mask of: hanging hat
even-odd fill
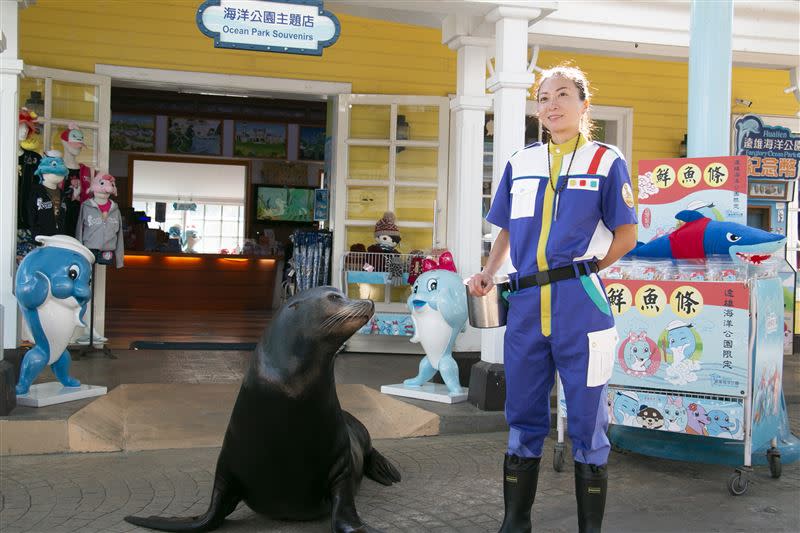
[[[38,133],[38,115],[34,112],[25,107],[20,109],[19,114],[18,120],[19,124],[25,124],[28,129],[28,136],[34,133]]]
[[[375,227],[374,236],[377,237],[384,235],[400,237],[400,232],[395,222],[396,220],[394,213],[390,211],[384,213],[382,218],[376,222]]]
[[[60,137],[62,141],[72,143],[80,144],[81,146],[85,146],[84,137],[83,132],[79,129],[75,123],[70,123],[67,129],[62,132]]]
[[[90,250],[75,238],[65,235],[57,234],[59,235],[47,236],[40,235],[34,238],[35,240],[43,245],[43,247],[51,247],[67,249],[80,254],[91,264],[95,262],[95,256]]]

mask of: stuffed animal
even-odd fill
[[[388,211],[376,222],[374,233],[375,243],[367,248],[367,252],[374,254],[381,254],[398,255],[397,247],[401,240],[400,232],[396,224],[396,219],[393,212]],[[378,272],[388,272],[391,270],[397,270],[397,262],[386,257],[382,257],[378,255],[369,255],[369,262]],[[392,272],[392,279],[396,278],[397,272]],[[400,265],[400,276],[402,276],[402,265]]]
[[[694,210],[683,210],[676,215],[676,219],[685,223],[681,227],[669,234],[645,243],[639,242],[629,255],[638,257],[688,259],[698,259],[716,255],[728,255],[732,258],[751,264],[761,264],[784,245],[786,237],[736,223],[715,221]]]

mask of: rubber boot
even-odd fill
[[[607,465],[594,465],[582,463],[575,461],[575,490],[577,502],[579,533],[600,533],[604,512],[607,490]]]
[[[540,462],[541,458],[525,458],[506,454],[504,462],[504,493],[505,515],[499,533],[528,533],[532,532],[531,511],[534,501],[537,487]]]

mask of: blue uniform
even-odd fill
[[[596,274],[586,275],[587,270],[577,270],[584,275],[543,286],[522,289],[511,293],[504,348],[507,395],[506,418],[510,427],[508,453],[522,457],[541,457],[544,440],[550,428],[550,397],[556,369],[561,376],[567,405],[568,427],[575,461],[599,465],[606,464],[610,446],[607,437],[606,383],[611,373],[617,337],[612,314],[601,282]],[[511,260],[515,270],[510,276],[513,280],[541,271],[573,265],[575,269],[584,269],[587,262],[604,257],[613,238],[613,232],[619,225],[636,223],[632,189],[626,163],[615,147],[581,139],[574,139],[560,145],[534,144],[514,154],[508,162],[486,220],[509,231]],[[550,176],[548,172],[548,149],[550,153]]]

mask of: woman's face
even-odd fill
[[[588,102],[581,100],[579,89],[572,80],[559,76],[555,76],[544,81],[540,87],[538,95],[538,113],[541,123],[556,137],[555,142],[562,142],[576,135],[579,130],[581,117],[588,107]]]

